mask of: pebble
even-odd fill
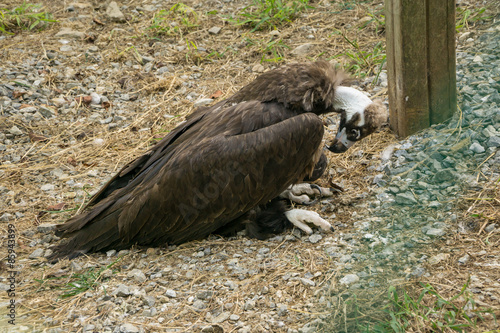
[[[13,134],[14,135],[22,135],[23,133],[18,127],[14,125],[15,126],[13,126],[9,129],[9,133]]]
[[[263,73],[265,70],[264,66],[260,64],[257,64],[252,67],[252,72],[259,73]]]
[[[348,286],[359,281],[359,276],[355,274],[347,274],[339,280],[340,283]]]
[[[0,216],[0,221],[3,222],[7,222],[13,220],[13,215],[9,213],[5,213]]]
[[[141,270],[137,269],[132,269],[127,275],[127,277],[134,280],[139,283],[143,283],[147,280],[146,276]]]
[[[218,324],[223,322],[230,318],[230,315],[232,315],[228,312],[223,312],[217,316],[216,317],[212,319],[212,323]]]
[[[211,34],[212,34],[216,35],[220,33],[221,29],[220,27],[215,26],[211,28],[207,31]]]
[[[458,259],[459,264],[465,265],[469,260],[470,256],[467,254],[465,254],[465,255]]]
[[[301,283],[306,286],[313,287],[317,284],[313,281],[309,279],[305,278],[300,278]]]
[[[473,142],[469,148],[469,150],[473,151],[475,153],[482,153],[486,150],[485,149],[483,146],[476,142]]]
[[[323,237],[319,234],[313,234],[311,235],[310,235],[308,239],[309,239],[309,242],[314,243],[318,243]]]
[[[441,237],[445,235],[445,231],[441,229],[433,228],[431,228],[426,231],[426,235],[434,237]]]
[[[119,284],[111,294],[111,295],[119,297],[126,297],[132,294],[129,287],[123,284]]]
[[[255,304],[256,304],[254,300],[247,300],[244,305],[244,310],[248,311],[249,310],[253,310],[255,308]]]
[[[40,187],[40,189],[43,191],[50,191],[55,189],[55,185],[51,184],[45,184]]]
[[[410,192],[406,192],[404,193],[398,193],[395,198],[396,203],[404,205],[410,205],[417,204],[418,202],[415,198],[415,196]]]
[[[204,99],[200,99],[196,101],[195,101],[193,106],[196,108],[196,107],[205,106],[210,104],[213,103],[214,100],[210,98],[202,98]]]
[[[38,258],[43,257],[45,250],[41,248],[39,248],[37,249],[30,254],[29,257],[30,259],[34,259]]]
[[[131,324],[127,323],[120,325],[120,332],[123,333],[138,333],[141,331],[137,327]]]
[[[56,224],[48,223],[42,223],[37,226],[37,232],[39,233],[46,234],[55,230],[57,225]]]
[[[167,291],[166,289],[165,295],[170,298],[175,298],[177,297],[177,293],[173,290],[172,289],[168,289]]]
[[[108,5],[106,9],[106,14],[108,18],[115,22],[122,23],[126,21],[124,14],[123,14],[119,8],[117,2],[113,1],[108,4]]]
[[[297,56],[304,56],[310,53],[314,47],[314,44],[308,43],[306,43],[298,46],[291,51],[291,53]]]
[[[491,136],[493,137],[490,137],[487,143],[487,146],[490,147],[496,147],[496,148],[500,147],[500,137],[496,136]]]

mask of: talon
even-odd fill
[[[309,206],[316,204],[318,201],[318,199],[314,199],[314,200],[306,202],[305,201],[301,203],[302,205]]]
[[[319,196],[322,196],[322,192],[321,187],[315,184],[310,184],[311,189],[317,189],[319,192]]]

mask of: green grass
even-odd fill
[[[487,313],[491,314],[496,322],[493,311],[477,307],[472,295],[468,288],[468,281],[458,294],[447,300],[439,294],[432,285],[420,283],[423,289],[417,298],[413,298],[405,291],[398,292],[395,287],[390,287],[388,291],[388,295],[390,303],[384,310],[388,319],[371,325],[365,326],[363,332],[390,332],[403,333],[418,327],[422,331],[442,332],[444,331],[467,332],[471,331],[477,327],[477,322],[484,319],[484,314]]]
[[[285,50],[290,49],[281,39],[275,39],[271,38],[270,40],[253,39],[245,36],[244,41],[248,47],[255,46],[257,54],[261,55],[260,63],[265,62],[272,62],[276,63],[280,62],[284,60],[285,54]]]
[[[44,11],[42,5],[23,2],[23,4],[11,10],[3,8],[0,8],[0,32],[7,34],[14,34],[14,31],[19,30],[28,30],[30,31],[36,28],[41,29],[45,28],[51,23],[58,22],[52,19],[52,14]]]
[[[355,39],[350,39],[341,31],[337,29],[336,34],[341,34],[344,40],[352,47],[337,55],[328,59],[328,60],[342,56],[345,56],[350,59],[350,64],[347,64],[345,69],[357,76],[364,77],[372,75],[376,75],[375,82],[376,82],[386,60],[385,45],[381,42],[376,43],[370,51],[363,50]]]
[[[59,289],[64,291],[59,297],[62,299],[75,296],[89,290],[96,290],[102,279],[102,273],[114,265],[122,259],[120,257],[108,265],[97,270],[91,267],[88,271],[81,273],[75,273],[71,275],[70,281],[63,285],[61,285],[62,279],[67,280],[68,276],[51,277],[44,279],[35,279],[40,285],[38,290],[53,289]]]
[[[194,9],[182,3],[177,3],[168,10],[161,10],[155,14],[151,22],[151,24],[147,29],[151,31],[156,35],[165,35],[170,36],[177,35],[181,36],[194,28],[198,27],[198,23],[199,15]]]
[[[459,32],[460,30],[467,29],[472,25],[480,21],[488,20],[492,18],[492,16],[485,16],[486,7],[467,9],[465,8],[457,7],[456,12],[456,31]]]
[[[253,0],[253,3],[245,7],[239,12],[235,18],[228,18],[229,21],[236,25],[247,26],[251,27],[253,32],[257,30],[272,29],[276,29],[280,26],[294,20],[301,12],[315,7],[309,6],[309,0],[296,0],[292,1],[280,0]]]

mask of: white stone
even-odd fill
[[[55,189],[55,185],[51,184],[45,184],[40,187],[40,189],[43,191],[50,191]]]
[[[110,2],[106,10],[106,15],[112,20],[116,22],[126,22],[124,14],[120,11],[118,4],[114,1],[113,1],[111,2]]]
[[[298,56],[304,56],[311,52],[314,46],[314,45],[310,43],[306,43],[299,46],[294,49],[293,49],[291,53]]]
[[[341,278],[339,282],[342,284],[347,285],[349,285],[355,283],[359,281],[359,277],[355,274],[348,274]]]

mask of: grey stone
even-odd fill
[[[248,311],[249,310],[253,310],[255,307],[255,301],[253,300],[247,300],[244,305],[244,310]]]
[[[223,322],[230,318],[230,313],[225,311],[225,312],[220,313],[219,315],[212,319],[212,323],[218,324]]]
[[[166,289],[165,295],[170,298],[176,298],[177,296],[176,292],[174,290],[170,289],[168,289],[167,291]]]
[[[111,1],[106,9],[106,14],[112,21],[121,23],[126,21],[124,14],[120,11],[118,4],[114,1]]]
[[[469,148],[469,150],[473,151],[475,153],[482,153],[486,150],[485,149],[483,146],[476,142],[473,142]]]
[[[126,297],[132,294],[129,287],[123,284],[121,284],[117,286],[117,288],[110,294],[113,296],[122,297]]]
[[[298,46],[291,51],[291,53],[297,56],[304,56],[310,53],[314,47],[314,44],[308,43]]]
[[[487,143],[488,147],[500,147],[500,137],[496,136],[491,136],[493,137],[490,137]]]
[[[490,225],[486,226],[484,230],[488,233],[492,231],[496,228],[496,224],[494,223],[492,224],[488,224]]]
[[[426,235],[434,237],[441,237],[445,235],[445,231],[443,229],[435,228],[431,228],[426,231]]]
[[[456,176],[453,170],[449,168],[441,170],[437,172],[436,172],[432,179],[433,182],[436,183],[441,183],[449,181],[456,179]]]
[[[215,26],[211,28],[207,31],[211,34],[212,34],[216,35],[220,33],[221,29],[220,27]]]
[[[72,30],[68,28],[64,28],[58,32],[55,36],[57,38],[67,38],[82,39],[85,37],[85,33],[80,31]]]
[[[410,192],[406,192],[404,193],[398,193],[395,198],[396,203],[404,205],[412,205],[418,203],[418,201],[416,200],[414,195]]]
[[[229,317],[229,320],[234,321],[238,321],[240,318],[241,317],[235,314],[231,314]]]
[[[0,221],[3,222],[7,222],[13,219],[13,215],[8,213],[5,213],[0,216]]]
[[[156,302],[155,297],[147,295],[142,297],[143,303],[149,306],[150,307],[154,306]]]
[[[421,267],[417,266],[419,267],[414,267],[410,274],[411,276],[416,277],[420,277],[424,275],[426,271],[425,268]]]
[[[44,223],[37,226],[37,232],[39,233],[46,234],[56,229],[57,224],[48,223]]]
[[[199,292],[196,295],[197,298],[203,300],[210,299],[213,295],[213,291],[207,290],[203,290]]]
[[[14,135],[22,135],[23,133],[18,127],[14,125],[15,126],[13,126],[9,129],[9,133],[13,134]]]
[[[114,250],[110,250],[106,252],[107,257],[111,257],[115,255],[116,255],[117,251],[113,249]]]
[[[127,277],[132,279],[139,283],[144,283],[147,279],[146,275],[140,270],[138,269],[134,269],[129,272],[128,271]]]
[[[194,308],[198,311],[200,311],[206,308],[207,307],[204,302],[200,300],[195,300],[193,304],[193,308]]]
[[[127,323],[120,325],[120,331],[118,332],[125,333],[138,333],[141,331],[137,327],[131,324]]]
[[[309,279],[305,278],[300,278],[301,283],[306,286],[314,287],[315,286],[315,282]]]
[[[60,47],[60,51],[63,52],[69,52],[73,51],[73,47],[70,45],[64,45]]]
[[[318,243],[323,237],[319,234],[314,234],[309,236],[309,242],[314,243]]]
[[[459,264],[462,264],[463,265],[467,263],[470,258],[471,257],[467,254],[465,254],[465,255],[458,259]]]
[[[51,184],[45,184],[40,187],[40,189],[43,191],[50,191],[55,189],[55,185]]]
[[[213,101],[213,99],[209,98],[202,98],[204,99],[200,99],[195,102],[194,102],[193,106],[196,107],[204,106],[212,103]]]
[[[355,274],[348,274],[339,280],[340,283],[348,286],[359,281],[359,276]]]
[[[44,249],[39,248],[32,252],[29,256],[30,259],[34,259],[38,258],[43,257],[45,251],[44,250]]]

